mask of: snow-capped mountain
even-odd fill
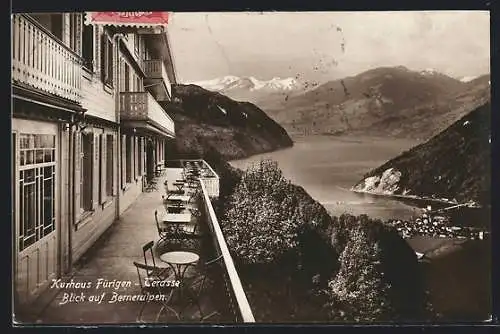
[[[421,71],[420,70],[420,74],[425,75],[434,75],[441,74],[440,72],[436,70],[431,68],[426,68],[428,69],[425,69]]]
[[[464,82],[469,82],[479,77],[480,76],[466,76],[459,78],[460,81],[466,83]]]
[[[190,82],[189,84],[197,85],[211,91],[225,92],[236,89],[247,89],[250,91],[260,90],[275,91],[289,91],[301,88],[303,86],[294,78],[283,78],[275,77],[269,80],[260,80],[252,76],[250,77],[239,77],[230,75],[228,76],[202,81]]]
[[[246,77],[241,77],[229,75],[222,77],[203,81],[189,82],[185,83],[199,86],[207,90],[220,93],[238,101],[244,101],[251,102],[260,106],[263,101],[280,99],[281,100],[292,94],[303,92],[306,86],[294,78],[283,78],[275,77],[269,80],[261,80],[252,76]]]

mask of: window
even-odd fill
[[[56,173],[55,140],[55,135],[25,134],[19,134],[20,147],[19,152],[20,156],[19,179],[18,190],[19,188],[19,234],[18,238],[19,252],[55,231],[56,226],[55,222],[56,218],[55,211],[55,177]]]
[[[114,159],[113,154],[113,135],[107,135],[106,142],[106,195],[108,196],[112,196],[113,194],[113,163]]]
[[[82,44],[82,55],[84,62],[84,66],[88,69],[92,71],[94,70],[94,30],[92,25],[84,25],[83,29]]]
[[[80,162],[81,166],[80,179],[80,207],[81,211],[88,211],[92,210],[92,204],[93,168],[93,133],[86,134],[82,134],[81,145],[81,157]]]
[[[132,141],[130,136],[126,136],[126,182],[128,183],[132,182]]]
[[[30,14],[31,18],[32,17],[49,31],[56,37],[61,41],[63,40],[63,14],[56,14],[40,13],[38,14]]]
[[[102,78],[104,83],[108,85],[113,86],[113,44],[110,38],[104,33],[101,40],[102,42],[102,47],[101,54],[102,58],[101,65]]]

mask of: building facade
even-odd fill
[[[60,277],[71,270],[72,266],[139,195],[148,181],[164,163],[166,158],[165,144],[175,137],[174,123],[162,107],[171,100],[171,86],[176,80],[168,36],[165,27],[140,28],[84,25],[84,13],[44,13],[40,14],[13,14],[12,19],[12,165],[12,208],[14,301],[19,304],[29,303],[45,290],[53,278]]]

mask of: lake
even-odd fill
[[[295,137],[294,147],[268,153],[256,155],[246,159],[231,161],[232,166],[243,169],[263,159],[270,159],[277,161],[286,178],[303,187],[315,199],[319,202],[333,215],[339,215],[343,213],[360,214],[366,214],[374,218],[387,219],[392,218],[407,219],[419,212],[414,207],[391,198],[351,192],[349,188],[362,179],[363,175],[406,150],[419,143],[414,140],[327,136]]]
[[[411,140],[350,137],[316,136],[312,137],[295,138],[295,147],[249,157],[251,158],[231,162],[232,166],[244,169],[263,159],[271,159],[277,161],[285,176],[294,183],[303,187],[315,199],[324,205],[331,214],[339,215],[345,212],[353,214],[366,214],[371,217],[385,220],[394,218],[407,219],[421,211],[417,208],[392,198],[350,192],[349,188],[362,179],[363,175],[418,143]],[[432,258],[430,262],[422,264],[422,271],[426,285],[435,308],[448,321],[466,320],[480,320],[488,318],[491,307],[490,301],[491,289],[490,275],[491,271],[489,243],[476,241],[457,245],[457,240],[428,237],[419,237],[407,240],[412,248],[421,252],[448,248],[450,252]]]

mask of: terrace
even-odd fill
[[[254,322],[254,317],[233,262],[213,208],[210,199],[218,196],[219,179],[214,170],[203,160],[192,160],[188,162],[199,167],[200,175],[195,200],[185,203],[186,211],[196,212],[200,214],[193,214],[191,223],[197,225],[198,242],[189,249],[199,255],[199,264],[215,258],[215,265],[207,275],[207,283],[201,291],[199,301],[200,309],[190,303],[187,308],[182,302],[182,294],[168,302],[168,306],[178,313],[179,317],[165,308],[160,314],[161,304],[153,301],[147,303],[140,318],[141,302],[123,300],[117,301],[117,296],[141,295],[141,290],[134,262],[144,262],[142,246],[154,239],[153,255],[157,266],[168,267],[159,257],[172,246],[169,241],[159,244],[159,236],[155,222],[155,210],[165,212],[165,204],[161,197],[166,195],[164,188],[141,194],[139,198],[101,238],[83,258],[71,276],[63,278],[61,282],[91,282],[92,286],[84,289],[73,286],[67,288],[60,285],[49,289],[45,298],[46,304],[39,312],[25,310],[32,317],[24,318],[20,312],[16,312],[16,320],[49,324],[133,324],[138,322],[147,323],[195,323],[200,321],[210,323],[231,323]],[[167,162],[166,174],[158,178],[158,183],[170,187],[183,173],[183,167],[187,161]],[[185,277],[197,277],[200,266],[196,265],[188,267]],[[109,286],[96,286],[98,282],[110,282]],[[172,271],[166,280],[174,280]],[[86,296],[82,301],[81,295]],[[118,281],[123,284],[117,286]]]

